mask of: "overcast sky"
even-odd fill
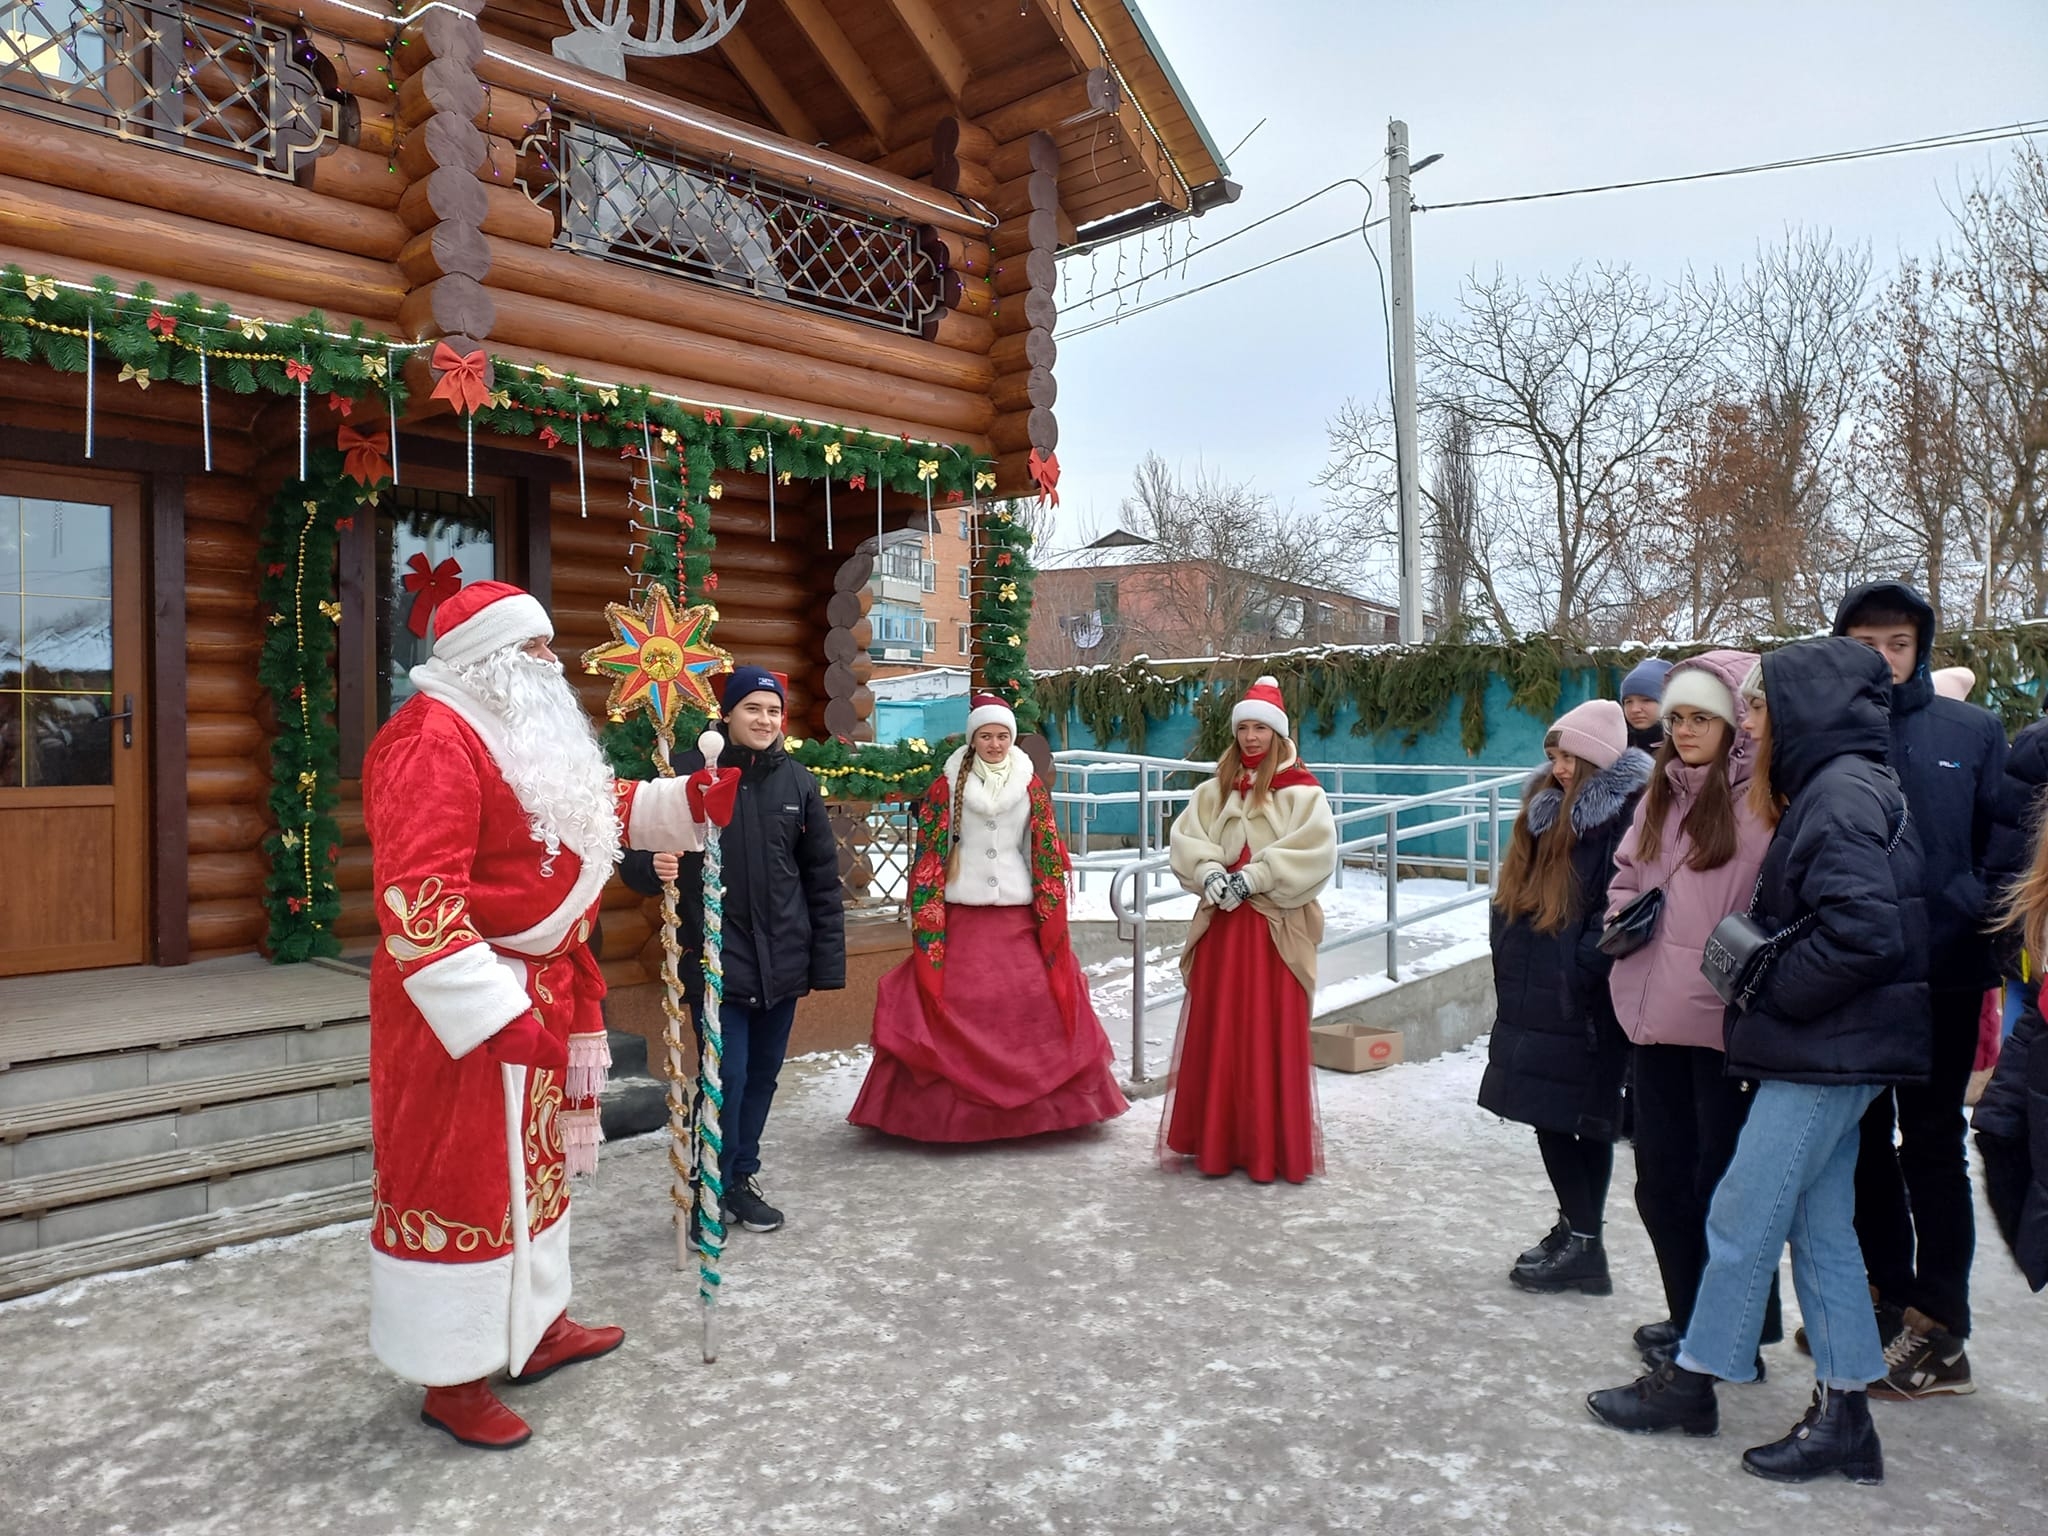
[[[1358,188],[1342,188],[1204,258],[1201,245],[1347,175],[1370,182],[1382,205],[1386,120],[1406,119],[1414,155],[1445,155],[1414,183],[1418,202],[1483,197],[1719,168],[2048,117],[2048,0],[1626,0],[1437,0],[1428,4],[1359,0],[1140,0],[1147,19],[1222,151],[1266,120],[1230,163],[1243,198],[1188,227],[1196,255],[1185,271],[1124,298],[1144,302],[1357,225],[1366,206]],[[1321,505],[1313,480],[1326,461],[1325,422],[1346,397],[1385,395],[1385,347],[1376,277],[1359,241],[1349,240],[1187,300],[1069,340],[1065,333],[1112,306],[1063,313],[1058,368],[1062,503],[1052,543],[1111,526],[1137,460],[1150,449],[1191,470],[1201,461],[1306,510]],[[1414,234],[1419,315],[1450,310],[1469,271],[1561,272],[1577,262],[1626,261],[1659,279],[1717,266],[1732,270],[1790,226],[1813,226],[1870,246],[1880,273],[1941,241],[1958,184],[2010,155],[2010,143],[1511,207],[1418,214]],[[1125,277],[1161,263],[1158,236],[1064,263],[1069,296]]]

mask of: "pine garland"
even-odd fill
[[[852,744],[832,738],[805,741],[791,738],[785,748],[818,779],[823,796],[829,801],[862,802],[896,802],[918,798],[941,771],[947,758],[965,739],[956,733],[934,745],[914,736],[894,745]]]
[[[271,958],[281,963],[340,953],[341,945],[333,929],[342,909],[335,868],[339,858],[340,832],[333,814],[339,798],[339,736],[335,724],[335,654],[341,611],[334,595],[339,538],[377,491],[345,477],[341,453],[324,447],[310,455],[308,480],[288,482],[279,492],[264,523],[258,595],[267,617],[257,676],[272,698],[278,728],[272,751],[269,805],[277,827],[263,842],[271,863],[265,886]]]
[[[1626,672],[1650,655],[1676,662],[1714,647],[1705,643],[1632,648],[1581,647],[1538,633],[1511,645],[1443,642],[1411,647],[1321,648],[1273,655],[1158,665],[1142,659],[1118,666],[1069,669],[1038,676],[1034,690],[1044,718],[1065,732],[1068,721],[1078,721],[1098,743],[1144,751],[1149,727],[1185,707],[1196,717],[1195,757],[1215,757],[1229,741],[1229,711],[1251,679],[1268,674],[1277,678],[1299,737],[1331,735],[1344,710],[1353,711],[1352,736],[1399,734],[1411,742],[1440,727],[1456,704],[1463,748],[1476,757],[1488,743],[1487,693],[1496,680],[1506,683],[1512,707],[1539,720],[1554,717],[1568,680],[1581,681],[1602,696],[1613,696]],[[1979,677],[1978,698],[2015,730],[2041,715],[2040,688],[2048,678],[2048,622],[1947,633],[1937,638],[1934,664],[1969,666]],[[1725,642],[1761,653],[1789,643],[1784,636]]]
[[[1034,689],[1028,659],[1028,637],[1036,568],[1031,559],[1033,536],[1020,516],[1017,503],[1010,500],[991,510],[981,518],[983,557],[977,587],[976,626],[982,648],[984,686],[1013,706],[1020,734],[1037,728],[1041,705]]]

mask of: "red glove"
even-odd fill
[[[560,1072],[568,1067],[568,1046],[546,1029],[536,1012],[530,1011],[511,1022],[484,1042],[484,1048],[495,1059],[503,1064],[520,1065]]]
[[[686,781],[686,794],[688,806],[693,819],[699,822],[710,821],[722,829],[731,823],[741,776],[737,768],[715,770],[706,768],[689,775]]]

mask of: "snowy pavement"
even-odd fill
[[[1157,1100],[1103,1129],[1021,1145],[935,1152],[846,1128],[860,1061],[822,1058],[793,1065],[769,1136],[767,1185],[792,1218],[782,1234],[738,1236],[730,1255],[721,1362],[701,1365],[691,1277],[675,1271],[659,1145],[609,1147],[599,1183],[576,1200],[576,1316],[627,1326],[623,1351],[511,1396],[536,1428],[533,1444],[508,1456],[466,1451],[416,1423],[417,1395],[368,1356],[363,1228],[342,1228],[75,1286],[0,1308],[0,1532],[12,1533],[585,1533],[589,1536],[1017,1532],[1731,1533],[1760,1531],[2018,1533],[2048,1532],[2048,1296],[2030,1296],[1988,1227],[1980,1255],[1975,1397],[1877,1408],[1890,1477],[1883,1488],[1770,1486],[1739,1471],[1740,1449],[1783,1432],[1802,1411],[1811,1381],[1789,1345],[1769,1350],[1769,1384],[1725,1389],[1718,1440],[1629,1439],[1593,1423],[1582,1394],[1634,1375],[1628,1331],[1663,1312],[1625,1173],[1609,1207],[1618,1293],[1610,1299],[1528,1297],[1506,1284],[1507,1265],[1552,1219],[1531,1136],[1472,1108],[1482,1051],[1358,1078],[1320,1075],[1329,1175],[1300,1189],[1167,1175],[1152,1162]]]

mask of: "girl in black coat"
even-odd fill
[[[1885,660],[1852,640],[1834,638],[1794,644],[1766,658],[1743,691],[1759,749],[1752,791],[1776,823],[1749,913],[1777,941],[1757,982],[1729,1012],[1726,1052],[1730,1074],[1758,1082],[1752,1109],[1708,1214],[1708,1265],[1676,1360],[1630,1385],[1591,1395],[1594,1416],[1624,1430],[1713,1434],[1719,1425],[1713,1380],[1753,1381],[1768,1286],[1787,1244],[1818,1380],[1812,1408],[1785,1439],[1744,1452],[1744,1468],[1767,1479],[1796,1482],[1837,1473],[1863,1483],[1882,1481],[1882,1453],[1869,1415],[1867,1386],[1888,1374],[1854,1225],[1859,1122],[1884,1086],[1925,1080],[1932,1055],[1926,985],[1928,930],[1921,851],[1897,780],[1887,766],[1891,679]]]
[[[2048,950],[2048,829],[2042,817],[2048,799],[2048,721],[2027,728],[2016,743],[2007,773],[2031,780],[2014,784],[2007,822],[2031,839],[2030,859],[2005,900],[2002,915],[2023,946],[2024,961],[2015,968],[2030,978],[2024,989],[2025,1006],[1976,1109],[1973,1123],[1985,1172],[1988,1203],[2020,1269],[2035,1292],[2048,1286],[2048,1026],[2044,1026],[2038,977]]]
[[[1627,744],[1627,725],[1619,704],[1597,699],[1568,712],[1545,737],[1549,766],[1530,781],[1495,896],[1491,932],[1497,1014],[1478,1103],[1495,1114],[1533,1126],[1561,1213],[1554,1230],[1519,1259],[1509,1278],[1523,1289],[1546,1293],[1575,1289],[1604,1296],[1612,1290],[1601,1234],[1629,1044],[1616,1019],[1607,983],[1610,961],[1598,948],[1615,853],[1651,772],[1651,758]]]

